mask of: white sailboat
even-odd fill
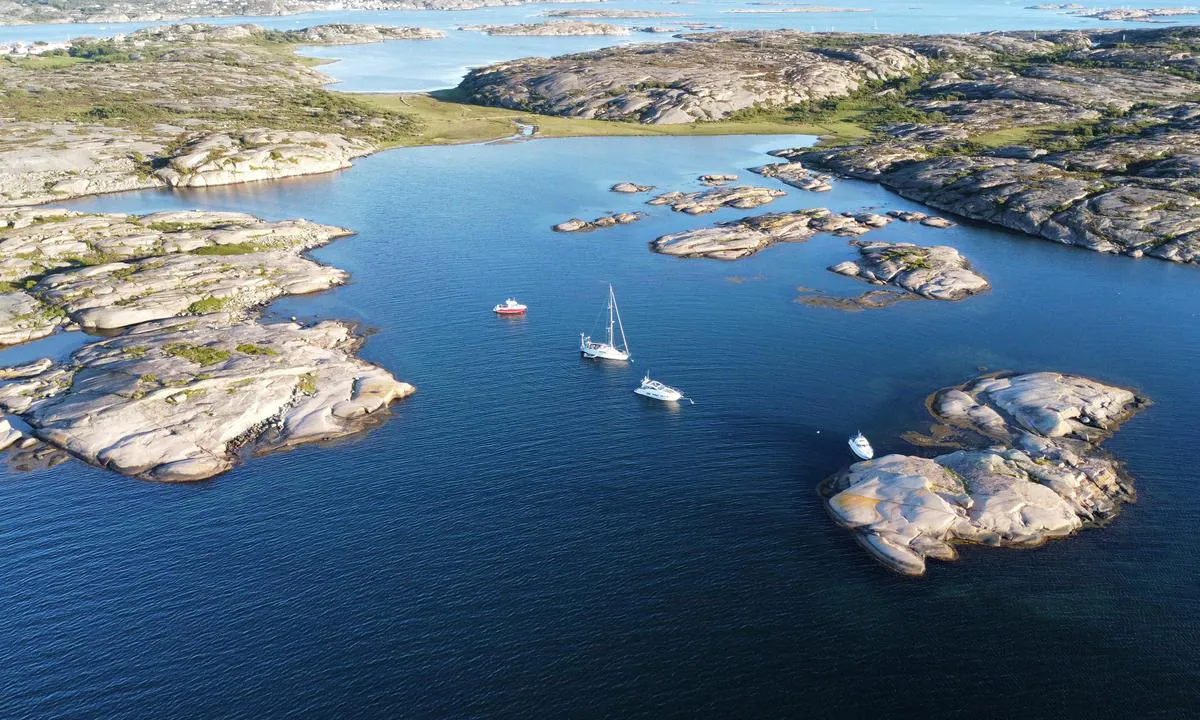
[[[608,321],[606,342],[598,342],[581,332],[580,337],[580,351],[584,357],[618,361],[629,361],[630,357],[629,349],[624,333],[613,289],[610,283],[607,309],[608,313]],[[619,329],[620,346],[617,345],[614,333],[614,328]]]
[[[868,460],[872,459],[874,455],[874,451],[866,437],[859,431],[856,435],[851,437],[848,442],[849,447],[855,455],[864,460]]]
[[[679,389],[668,386],[656,380],[652,380],[647,372],[639,387],[634,390],[635,393],[648,398],[659,400],[666,402],[677,402],[681,400],[690,400],[684,397],[683,392]]]

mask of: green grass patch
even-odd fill
[[[244,354],[251,355],[274,356],[278,354],[273,348],[246,343],[237,345],[236,350]]]
[[[179,232],[187,230],[208,228],[208,225],[201,223],[169,222],[152,222],[145,225],[148,229],[158,232],[169,233]]]
[[[262,247],[253,243],[234,243],[230,244],[205,246],[191,251],[191,254],[203,256],[226,256],[250,254],[261,251]]]
[[[192,303],[188,306],[187,311],[192,314],[205,314],[217,312],[223,309],[229,303],[229,298],[207,297]]]
[[[231,357],[229,352],[221,349],[180,343],[174,343],[164,347],[164,353],[176,357],[180,357],[203,366],[211,365],[226,361]]]
[[[367,94],[360,96],[362,102],[376,107],[409,113],[418,121],[419,129],[411,135],[387,144],[393,146],[446,145],[494,140],[514,136],[517,132],[517,123],[536,126],[536,137],[673,136],[759,134],[817,134],[829,140],[847,140],[870,135],[869,130],[837,117],[821,122],[801,122],[787,116],[783,111],[759,112],[733,119],[666,125],[652,125],[626,121],[608,121],[541,115],[523,111],[464,103],[457,91],[439,91],[431,94]]]
[[[44,55],[40,56],[20,59],[10,59],[6,61],[23,69],[32,70],[53,70],[88,62],[86,58],[63,55]]]
[[[317,384],[315,375],[311,373],[304,373],[299,377],[297,386],[300,392],[306,395],[315,395],[317,391]]]

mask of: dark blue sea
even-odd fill
[[[73,461],[51,470],[0,472],[0,718],[593,718],[737,717],[1190,718],[1200,714],[1200,497],[1195,446],[1200,430],[1200,268],[1107,256],[965,224],[946,231],[896,223],[867,237],[955,245],[989,278],[994,290],[961,303],[911,302],[855,313],[797,303],[802,286],[848,296],[869,288],[824,269],[854,254],[845,239],[824,235],[732,263],[651,254],[646,243],[662,233],[743,216],[743,210],[693,218],[606,191],[617,180],[694,190],[701,173],[744,173],[773,149],[809,142],[801,136],[559,140],[390,151],[333,176],[205,191],[129,193],[70,203],[78,209],[132,213],[177,208],[237,209],[270,218],[304,217],[358,230],[314,255],[353,274],[351,284],[328,293],[276,302],[268,315],[351,319],[370,334],[362,354],[419,387],[386,424],[357,439],[260,457],[208,482],[168,486],[129,479]],[[965,549],[958,563],[933,563],[923,579],[899,578],[878,565],[827,517],[814,487],[851,460],[844,438],[861,427],[881,452],[908,451],[899,434],[928,427],[922,400],[934,389],[999,369],[1073,371],[1135,388],[1155,401],[1107,444],[1136,479],[1140,499],[1112,524],[1036,550]],[[592,330],[610,282],[616,289],[635,363],[606,367],[578,358],[578,332]],[[762,211],[918,207],[872,185],[847,181],[824,195],[795,190]],[[552,234],[555,221],[635,208],[650,211],[643,222],[582,235]],[[694,396],[696,404],[670,408],[631,393],[645,370]],[[71,344],[65,337],[0,353],[3,365]],[[532,308],[524,320],[497,319],[489,308],[512,295]]]

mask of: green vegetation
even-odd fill
[[[420,129],[388,146],[444,145],[485,141],[513,137],[517,132],[517,123],[537,127],[537,137],[633,136],[727,135],[736,134],[812,134],[841,139],[850,139],[869,135],[867,131],[852,124],[834,120],[820,124],[795,122],[780,111],[759,111],[740,119],[668,125],[648,125],[625,121],[608,121],[540,115],[522,111],[464,103],[457,91],[440,91],[432,94],[374,94],[362,96],[362,103],[409,113]]]
[[[50,70],[59,69],[82,63],[89,62],[84,58],[70,56],[64,53],[56,54],[46,53],[39,56],[19,59],[6,57],[6,61],[23,69],[32,70]]]
[[[315,395],[317,391],[317,387],[316,376],[311,373],[305,373],[298,377],[297,387],[300,392],[306,395]]]
[[[203,388],[190,388],[177,393],[173,394],[165,398],[165,402],[174,405],[188,401],[195,397],[203,396],[207,391]]]
[[[148,229],[158,232],[171,233],[195,229],[202,229],[210,226],[200,223],[170,222],[152,222],[145,225]]]
[[[246,343],[237,345],[236,350],[244,354],[251,355],[274,356],[278,354],[273,348]]]
[[[217,312],[223,309],[228,303],[230,298],[207,297],[191,303],[187,308],[187,312],[191,314],[204,314]]]
[[[171,356],[180,357],[203,366],[211,365],[226,361],[231,357],[229,352],[221,349],[202,346],[198,346],[182,343],[174,343],[164,347],[164,352]]]
[[[203,256],[227,256],[248,254],[260,251],[262,247],[253,243],[234,243],[230,244],[204,246],[191,251],[191,254]]]
[[[130,346],[122,349],[123,354],[135,359],[143,358],[150,349],[146,346]]]
[[[70,57],[95,62],[129,62],[131,58],[128,52],[111,39],[99,39],[81,38],[73,41],[67,52]]]

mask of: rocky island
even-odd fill
[[[666,11],[598,8],[593,9],[587,8],[572,8],[570,9],[554,10],[543,13],[545,17],[564,18],[602,19],[635,19],[684,17],[686,14]]]
[[[890,284],[926,299],[954,301],[988,290],[989,284],[955,248],[947,246],[922,247],[911,243],[858,242],[859,260],[840,263],[829,268],[832,272],[876,284]]]
[[[772,118],[808,126],[829,124],[844,133],[839,145],[776,152],[801,167],[769,166],[767,174],[808,184],[812,167],[831,174],[877,182],[901,195],[954,214],[1056,242],[1097,251],[1187,263],[1200,262],[1200,211],[1197,207],[1195,180],[1200,154],[1200,27],[1131,31],[996,32],[977,35],[896,36],[762,31],[709,33],[655,46],[613,48],[557,58],[521,60],[472,71],[459,88],[477,102],[567,116],[667,124]]]
[[[661,194],[649,200],[646,204],[658,206],[667,205],[675,211],[694,215],[712,213],[724,207],[739,209],[751,209],[767,204],[786,194],[782,191],[769,188],[750,186],[720,186],[710,190],[688,193],[677,191]]]
[[[1200,9],[1192,8],[1131,8],[1127,7],[1117,8],[1088,8],[1082,4],[1072,3],[1065,4],[1041,4],[1028,7],[1027,9],[1044,10],[1056,10],[1068,15],[1091,18],[1108,21],[1156,22],[1160,18],[1200,15]]]
[[[243,449],[265,450],[349,435],[376,423],[392,401],[412,393],[414,388],[352,355],[361,341],[347,324],[329,320],[312,325],[258,322],[255,310],[281,295],[321,291],[345,281],[346,273],[302,257],[301,252],[349,234],[348,230],[301,221],[266,222],[240,213],[166,212],[140,216],[86,214],[63,210],[24,208],[0,214],[0,275],[6,290],[0,295],[0,341],[15,344],[46,335],[60,327],[119,334],[84,346],[63,362],[44,361],[0,372],[0,409],[25,421],[36,439],[92,464],[141,478],[171,481],[203,479],[230,469]]]
[[[689,258],[702,257],[725,260],[733,260],[747,257],[775,244],[803,242],[822,232],[843,236],[857,237],[874,228],[886,226],[888,219],[871,213],[850,213],[836,214],[825,208],[812,208],[799,211],[752,216],[706,228],[702,228],[662,236],[650,243],[651,249],[660,253]]]
[[[570,20],[501,25],[493,24],[460,26],[460,30],[481,32],[493,36],[522,36],[545,37],[570,36],[622,36],[631,34],[630,28],[613,24]]]
[[[956,560],[955,544],[975,544],[999,547],[1030,547],[1108,522],[1135,496],[1134,485],[1119,463],[1099,448],[1099,443],[1149,403],[1131,391],[1078,376],[1042,372],[1026,374],[986,376],[934,393],[927,405],[938,424],[923,444],[956,444],[962,448],[933,458],[894,454],[855,464],[825,481],[820,488],[833,520],[850,531],[869,553],[889,568],[906,575],[923,575],[927,559]]]

